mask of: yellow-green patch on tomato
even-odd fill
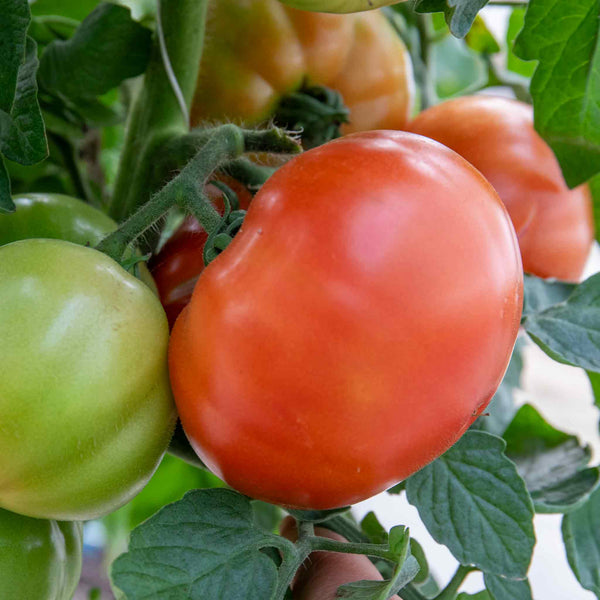
[[[176,417],[168,380],[166,356],[168,337],[167,319],[159,301],[145,285],[121,268],[115,261],[95,250],[60,240],[26,239],[0,247],[0,365],[0,507],[31,516],[79,521],[109,513],[131,499],[146,484],[167,448]]]

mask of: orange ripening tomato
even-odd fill
[[[532,108],[523,102],[488,96],[470,96],[447,101],[423,111],[408,127],[411,131],[437,140],[460,154],[475,166],[492,184],[507,208],[517,233],[525,271],[538,276],[576,282],[580,278],[594,239],[594,226],[590,190],[586,184],[570,191],[566,186],[558,163],[551,149],[534,129]]]
[[[340,92],[350,112],[350,123],[342,128],[345,133],[373,129],[403,129],[410,118],[414,95],[414,85],[410,58],[405,46],[381,12],[377,11],[347,15],[336,15],[303,11],[283,5],[277,0],[214,0],[209,5],[205,44],[196,92],[191,113],[191,122],[194,127],[203,121],[233,121],[253,125],[271,118],[283,95],[298,90],[303,84],[328,86]]]
[[[190,299],[197,280],[204,267],[203,249],[207,239],[207,234],[194,217],[188,216],[181,225],[156,256],[152,257],[149,266],[158,290],[160,299],[167,316],[170,328],[172,328],[178,315],[188,303]],[[237,194],[241,209],[247,210],[252,197],[248,189],[234,179],[224,175],[219,175],[218,179],[227,185]],[[204,189],[219,211],[223,211],[224,207],[222,193],[218,188],[210,184]]]
[[[516,237],[506,210],[490,184],[458,154],[429,139],[402,132],[380,131],[349,135],[301,154],[279,169],[255,195],[242,228],[228,248],[203,271],[190,302],[177,319],[171,338],[169,355],[171,383],[182,424],[195,451],[210,468],[234,488],[253,497],[290,507],[324,509],[343,506],[365,499],[406,478],[449,448],[485,408],[503,377],[517,334],[521,315],[523,275]]]

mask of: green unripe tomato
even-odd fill
[[[81,523],[30,518],[4,510],[0,510],[0,598],[14,600],[71,600],[79,581],[82,565],[82,528]]]
[[[104,254],[92,249],[59,240],[27,239],[0,247],[0,366],[0,507],[35,517],[68,520],[83,520],[110,513],[136,495],[154,472],[170,441],[176,418],[168,380],[167,363],[168,326],[165,313],[150,289]]]
[[[332,13],[349,13],[362,12],[397,3],[404,0],[279,0],[284,4],[302,10]]]
[[[116,223],[109,217],[97,209],[75,198],[61,194],[41,193],[33,193],[15,196],[13,200],[16,206],[16,212],[0,216],[0,245],[23,239],[32,238],[43,238],[60,239],[83,245],[95,246],[106,235],[116,229]]]
[[[107,235],[117,228],[117,224],[108,216],[99,210],[80,200],[66,195],[50,193],[30,193],[16,196],[12,199],[16,206],[16,212],[6,215],[0,215],[0,246],[15,241],[32,238],[40,238],[59,239],[86,246],[95,246]],[[140,279],[156,292],[156,287],[149,272],[144,264],[139,264]]]

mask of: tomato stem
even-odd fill
[[[342,542],[318,536],[314,536],[307,539],[311,547],[311,551],[323,551],[354,554],[363,554],[368,556],[375,557],[397,563],[397,557],[389,548],[388,544],[372,544],[362,543]]]
[[[243,130],[229,123],[213,129],[206,142],[182,171],[127,220],[115,231],[102,240],[97,249],[104,252],[119,263],[128,245],[134,241],[163,217],[170,208],[176,204],[193,214],[209,235],[216,233],[222,223],[222,217],[204,194],[204,185],[213,171],[223,164],[240,156],[247,151],[263,151],[277,148],[283,152],[299,151],[299,145],[283,131],[276,128],[258,131]]]
[[[184,117],[166,72],[158,38],[156,38],[142,88],[132,108],[129,118],[124,148],[122,153],[113,196],[109,209],[111,216],[119,221],[131,215],[139,205],[144,203],[156,189],[149,189],[148,182],[152,180],[151,176],[156,158],[164,142],[189,131],[189,124]],[[208,0],[163,0],[161,15],[162,27],[166,50],[185,103],[189,110],[193,98],[203,46],[206,13]]]
[[[461,586],[468,574],[475,570],[475,568],[471,566],[466,566],[460,565],[452,578],[448,584],[433,600],[454,600]]]
[[[419,70],[422,97],[421,101],[423,110],[438,102],[437,93],[433,82],[432,71],[432,55],[431,48],[433,33],[431,15],[427,14],[417,14],[415,23],[419,36],[419,57],[422,64]]]

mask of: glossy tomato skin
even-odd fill
[[[160,299],[167,316],[170,328],[172,328],[177,317],[190,300],[196,282],[200,274],[204,269],[204,262],[203,251],[207,238],[207,234],[194,217],[188,216],[174,234],[150,263],[151,272],[157,286]],[[248,189],[238,182],[226,176],[220,176],[220,180],[228,185],[237,195],[240,209],[247,210],[252,197]],[[221,190],[212,185],[207,185],[206,192],[221,213],[224,208]]]
[[[35,519],[0,509],[0,597],[12,600],[72,600],[80,577],[82,564],[82,525],[77,522],[64,522],[40,519]]]
[[[566,186],[558,163],[551,149],[534,129],[532,107],[518,101],[487,96],[473,96],[450,100],[424,111],[408,126],[411,131],[433,138],[459,153],[476,167],[492,184],[507,208],[518,236],[525,271],[540,277],[576,281],[580,279],[594,239],[594,226],[590,190],[586,184],[570,191]]]
[[[168,324],[158,299],[146,286],[101,252],[60,240],[27,239],[0,247],[0,363],[3,367],[0,392],[0,507],[34,517],[67,520],[83,520],[106,514],[131,499],[147,482],[164,454],[173,431],[176,414],[169,387],[167,363]]]
[[[0,216],[0,246],[23,239],[37,238],[58,239],[85,246],[95,246],[107,235],[117,228],[117,224],[104,213],[78,199],[66,195],[51,193],[28,193],[12,197],[16,207],[15,213]],[[156,292],[156,286],[146,266],[142,263],[138,265],[140,279]]]
[[[350,15],[338,15],[310,12],[285,6],[276,0],[214,0],[209,5],[206,39],[191,116],[192,126],[207,121],[229,120],[253,125],[270,119],[283,96],[300,88],[303,83],[328,86],[340,92],[350,111],[350,123],[343,128],[345,133],[380,128],[404,128],[410,118],[414,96],[412,68],[407,50],[382,13],[374,11]]]
[[[503,377],[517,335],[522,305],[522,268],[515,233],[503,205],[488,182],[460,156],[429,139],[400,132],[381,131],[347,136],[312,150],[290,161],[272,176],[253,199],[243,227],[230,246],[201,275],[190,303],[178,318],[171,337],[169,355],[171,382],[182,423],[195,450],[206,464],[233,487],[253,497],[293,507],[323,509],[356,503],[402,480],[448,449],[486,406]]]

